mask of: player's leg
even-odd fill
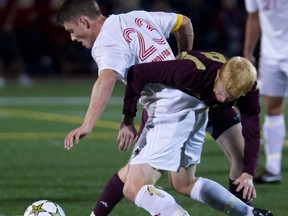
[[[124,197],[123,193],[123,189],[126,176],[127,172],[127,164],[125,167],[121,169],[110,178],[101,194],[100,195],[97,201],[94,209],[92,213],[91,212],[91,216],[97,215],[98,216],[107,216],[113,209],[122,199]]]
[[[282,149],[283,147],[286,131],[285,126],[285,121],[283,111],[283,97],[273,97],[265,96],[266,113],[264,118],[263,131],[264,142],[266,158],[265,170],[261,173],[254,179],[255,183],[280,183],[282,179],[281,174]]]
[[[94,209],[92,213],[91,212],[91,216],[97,215],[98,216],[107,216],[113,209],[123,198],[124,197],[123,192],[124,183],[126,178],[127,172],[127,166],[128,168],[127,164],[125,167],[121,169],[110,178],[107,183],[104,189],[100,195],[97,201]],[[145,123],[146,122],[148,118],[147,112],[144,108],[142,114],[142,119],[140,127],[138,134],[138,138],[139,137],[143,130]]]
[[[184,216],[188,216],[188,213],[183,209],[182,209],[172,196],[160,188],[159,188],[154,185],[161,176],[161,172],[160,172],[147,164],[135,164],[129,166],[127,177],[124,187],[123,191],[126,198],[135,203],[137,206],[142,208],[149,212],[151,215]]]
[[[244,177],[243,170],[244,147],[244,140],[242,134],[242,127],[240,123],[237,124],[231,127],[221,134],[216,141],[217,141],[228,159],[230,160],[230,164],[229,185],[229,191],[239,198],[244,202],[248,204],[252,202],[253,197],[243,197],[243,194],[244,188],[239,191],[237,191],[237,189],[239,185],[238,184],[234,184],[235,180],[241,176],[242,174]],[[253,184],[253,175],[247,173],[247,174],[244,175],[251,178],[243,180],[247,186],[253,188],[252,190],[256,190]]]
[[[263,133],[265,150],[266,158],[265,170],[258,176],[253,180],[257,183],[277,183],[281,182],[281,168],[282,150],[284,142],[286,130],[285,127],[285,121],[283,111],[284,96],[287,85],[288,80],[287,75],[281,68],[281,62],[268,63],[262,56],[260,63],[260,67],[259,69],[261,74],[262,88],[260,92],[264,96],[265,100],[265,114],[263,128]],[[288,74],[288,67],[286,62],[286,70]]]
[[[205,131],[207,124],[207,118],[208,114],[207,111],[203,112],[199,111],[195,111],[195,121],[193,129],[190,134],[189,138],[185,143],[183,147],[181,158],[181,169],[177,172],[169,172],[169,179],[172,187],[178,192],[182,194],[197,200],[207,205],[212,208],[225,213],[231,213],[231,215],[249,215],[248,212],[252,213],[253,208],[251,208],[248,206],[222,186],[219,184],[211,180],[203,178],[195,179],[196,164],[200,163],[200,159],[202,150],[203,143],[205,138]]]
[[[219,144],[224,153],[229,160],[231,164],[230,163],[230,168],[229,179],[234,180],[240,176],[242,172],[243,168],[244,148],[244,139],[242,135],[242,127],[240,123],[237,124],[232,126],[222,133],[216,140]],[[231,142],[233,139],[233,145]]]
[[[131,158],[127,176],[123,191],[125,196],[139,207],[143,208],[153,215],[189,215],[186,211],[182,209],[171,195],[161,189],[154,186],[160,176],[160,172],[157,170],[164,170],[176,172],[179,168],[181,163],[181,155],[183,152],[185,143],[191,132],[196,118],[199,118],[191,108],[188,108],[174,113],[169,110],[164,116],[162,111],[158,114],[157,112],[150,116],[140,137],[136,144]],[[207,116],[206,114],[204,129],[203,138],[205,135],[205,131]],[[207,113],[206,109],[201,111]]]
[[[240,118],[238,114],[233,107],[228,107],[220,110],[218,109],[213,109],[213,108],[209,110],[209,119],[207,127],[207,131],[217,142],[220,146],[223,151],[230,162],[229,183],[229,191],[246,203],[250,203],[252,199],[243,198],[243,189],[239,191],[236,190],[238,186],[233,184],[236,179],[241,176],[243,169],[244,147],[244,139],[242,133],[242,127],[240,123]],[[252,170],[255,168],[251,164]]]
[[[161,176],[161,172],[153,168],[148,164],[133,164],[128,166],[128,171],[126,181],[124,185],[123,194],[124,192],[125,197],[132,201],[133,202],[135,202],[135,199],[138,192],[144,185],[152,185],[156,183]]]
[[[259,209],[247,205],[221,185],[214,181],[209,179],[203,178],[195,178],[196,165],[192,165],[187,168],[181,168],[178,173],[176,172],[170,172],[169,174],[171,186],[178,192],[182,194],[209,206],[209,207],[222,212],[228,215],[236,216],[245,215],[255,215],[259,216],[263,215],[268,216],[272,216],[271,212],[267,210]]]

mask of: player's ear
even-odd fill
[[[216,79],[215,77],[215,83],[219,80],[219,76],[220,70],[219,68],[217,71]]]
[[[220,69],[218,69],[217,72],[216,79],[215,77],[213,90],[215,93],[215,89],[217,84],[219,80],[219,75]]]
[[[78,21],[80,25],[88,29],[90,29],[90,25],[91,26],[88,19],[86,18],[88,17],[82,16],[78,18],[80,19]]]

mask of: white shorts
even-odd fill
[[[177,172],[180,167],[187,167],[191,165],[200,163],[200,159],[205,136],[205,131],[208,118],[208,110],[203,107],[203,103],[199,104],[199,100],[195,99],[190,96],[184,95],[183,99],[185,108],[178,110],[181,106],[181,99],[176,106],[176,101],[174,101],[175,109],[173,109],[173,103],[171,103],[165,107],[159,107],[153,103],[148,106],[148,120],[145,125],[144,129],[135,146],[131,156],[129,164],[147,164],[156,169]],[[162,104],[157,101],[156,104]],[[169,107],[172,109],[165,109]]]
[[[281,60],[273,60],[267,57],[263,56],[260,58],[259,67],[259,81],[258,79],[260,89],[260,93],[261,95],[272,96],[278,96],[282,97],[288,95],[288,60],[284,61],[285,60],[279,61]]]

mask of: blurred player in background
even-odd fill
[[[156,98],[142,98],[141,101],[148,112],[148,119],[144,129],[137,142],[130,158],[128,172],[123,191],[126,197],[140,207],[145,209],[152,215],[190,215],[180,208],[171,195],[154,185],[161,176],[163,171],[169,171],[169,181],[172,187],[179,193],[203,203],[217,210],[230,215],[245,215],[272,216],[272,212],[251,207],[244,203],[217,183],[209,179],[195,177],[196,167],[200,162],[202,147],[204,142],[207,119],[207,110],[189,106],[185,98],[178,98],[178,107],[170,107],[158,102]],[[128,71],[127,82],[124,101],[123,118],[120,128],[118,139],[120,151],[127,151],[132,143],[137,133],[133,121],[136,114],[138,101],[144,88],[152,83],[160,83],[183,90],[188,94],[199,99],[207,106],[234,112],[234,106],[238,107],[241,114],[241,122],[243,126],[243,134],[251,138],[260,136],[259,117],[260,110],[259,99],[259,92],[256,81],[257,73],[255,67],[247,59],[240,57],[233,57],[227,61],[225,57],[219,53],[213,52],[187,51],[181,60],[149,63],[132,66]],[[183,109],[179,110],[179,104],[187,104]],[[180,114],[181,118],[176,118]]]
[[[24,1],[8,0],[2,0],[0,3],[0,88],[6,86],[6,79],[9,78],[16,79],[19,84],[23,87],[31,87],[33,83],[29,76],[26,72],[26,67],[25,62],[22,55],[22,51],[19,42],[15,27],[15,18],[18,10],[23,8],[28,7],[34,4],[33,0],[26,3]]]
[[[255,64],[254,52],[261,34],[260,60],[259,63],[259,76],[261,84],[260,93],[264,95],[265,107],[266,108],[263,128],[263,132],[266,158],[265,170],[260,175],[255,177],[254,180],[257,183],[280,183],[282,179],[281,174],[281,168],[282,150],[285,138],[286,129],[285,128],[284,107],[285,91],[287,91],[288,79],[288,15],[288,5],[286,0],[246,0],[245,2],[248,15],[246,26],[246,32],[244,48],[244,56]]]

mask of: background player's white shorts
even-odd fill
[[[129,164],[143,164],[147,163],[156,169],[176,172],[181,167],[187,167],[192,164],[196,164],[200,163],[200,159],[205,136],[205,131],[208,118],[208,110],[203,107],[203,103],[199,103],[199,100],[185,94],[182,94],[183,98],[177,101],[172,99],[163,101],[159,100],[155,103],[151,103],[147,108],[148,114],[148,120],[145,125],[144,129],[134,148]],[[166,106],[156,106],[164,102]],[[178,109],[181,107],[181,101],[183,101],[183,105],[182,109]]]
[[[261,95],[272,96],[281,96],[288,95],[288,60],[284,61],[276,60],[263,56],[260,58],[259,67],[259,74],[260,72],[259,81],[260,93]]]

